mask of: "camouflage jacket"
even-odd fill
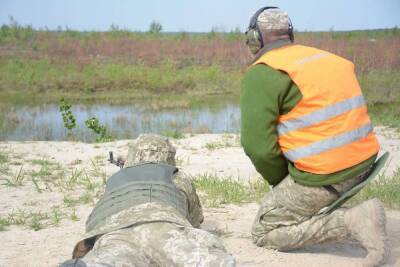
[[[199,227],[203,220],[203,216],[201,204],[193,184],[189,177],[182,172],[178,172],[173,176],[173,181],[176,186],[185,197],[188,207],[188,215],[185,217],[176,209],[163,203],[154,202],[141,204],[127,209],[113,215],[107,218],[99,224],[96,228],[91,231],[86,233],[83,238],[75,247],[73,253],[73,258],[83,257],[91,248],[87,241],[95,238],[103,234],[123,228],[145,223],[158,222],[165,222],[174,223],[188,227]]]

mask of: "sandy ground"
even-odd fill
[[[219,208],[205,208],[205,221],[202,227],[218,235],[223,239],[227,249],[236,257],[240,266],[359,266],[360,258],[365,256],[365,252],[359,245],[351,243],[318,245],[290,253],[284,253],[255,247],[251,242],[249,231],[254,216],[257,210],[256,202],[243,205],[229,205]],[[73,246],[83,233],[85,220],[92,209],[92,204],[82,204],[75,207],[78,220],[62,219],[58,226],[50,225],[36,232],[27,226],[10,226],[4,231],[0,231],[0,239],[3,244],[0,254],[0,266],[54,266],[70,257]],[[239,145],[238,136],[229,134],[208,134],[206,135],[197,135],[173,141],[177,148],[177,162],[184,171],[192,175],[208,173],[243,181],[261,179]],[[118,167],[108,164],[106,159],[111,149],[117,155],[125,156],[129,139],[105,144],[90,144],[70,142],[0,142],[0,152],[9,154],[10,173],[15,173],[23,166],[25,171],[39,169],[32,161],[36,159],[46,159],[57,163],[65,169],[90,168],[93,161],[99,162],[100,167],[107,177],[117,171]],[[74,195],[78,192],[61,192],[57,190],[45,190],[40,194],[31,182],[27,180],[23,186],[13,187],[0,185],[0,218],[14,212],[24,211],[29,212],[49,212],[54,205],[62,205],[65,195]],[[389,176],[400,165],[400,137],[396,132],[382,128],[376,128],[383,150],[391,152],[391,159],[385,171]],[[386,266],[400,266],[400,211],[387,210],[388,221],[387,227],[392,247],[392,254]]]

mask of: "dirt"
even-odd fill
[[[240,266],[360,266],[360,260],[367,253],[356,243],[342,243],[318,245],[288,253],[279,252],[256,247],[252,244],[249,231],[258,206],[255,202],[242,205],[228,205],[218,208],[204,208],[205,218],[202,228],[211,231],[222,238],[228,251],[236,257]],[[0,232],[0,239],[3,243],[3,247],[0,251],[0,266],[54,266],[71,257],[72,248],[83,233],[85,220],[94,205],[89,203],[76,206],[77,221],[63,218],[58,225],[50,225],[36,231],[25,225],[12,225]],[[215,174],[221,178],[228,177],[245,182],[249,180],[261,179],[239,145],[238,136],[231,134],[209,134],[203,135],[188,136],[184,139],[172,140],[177,148],[177,163],[186,172],[193,175],[207,173]],[[97,162],[107,177],[117,171],[118,167],[108,164],[106,159],[111,149],[117,155],[125,156],[129,139],[103,144],[90,144],[75,142],[0,142],[0,152],[8,154],[10,173],[16,173],[22,166],[25,171],[39,169],[31,160],[45,159],[59,164],[63,168],[70,171],[79,168],[91,168],[92,162]],[[65,195],[76,196],[79,192],[61,192],[56,189],[39,193],[30,180],[26,180],[22,186],[13,187],[0,185],[0,219],[11,213],[21,211],[50,212],[55,205],[62,205]],[[400,165],[400,136],[394,131],[382,128],[377,128],[378,137],[382,147],[381,151],[391,151],[391,157],[385,172],[390,176]],[[400,266],[400,211],[387,210],[387,227],[392,249],[392,253],[386,266]]]

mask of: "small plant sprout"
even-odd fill
[[[109,134],[108,134],[106,126],[101,124],[98,119],[93,117],[85,121],[85,125],[95,133],[97,134],[96,141],[97,142],[108,142],[113,140],[112,136]]]
[[[60,101],[59,106],[59,110],[62,116],[64,127],[68,130],[68,134],[69,136],[72,134],[72,130],[76,127],[76,119],[71,110],[71,104],[67,103],[63,97]]]

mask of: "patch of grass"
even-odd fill
[[[25,226],[37,231],[50,226],[58,226],[62,219],[72,219],[71,215],[66,212],[62,212],[60,206],[53,206],[51,212],[35,211],[36,212],[20,210],[9,213],[7,218],[0,219],[0,230],[3,225],[3,229],[10,225],[16,225]]]
[[[47,166],[57,165],[57,163],[51,161],[46,159],[34,159],[32,161],[31,159],[31,163],[34,165]]]
[[[23,169],[23,167],[22,167],[14,173],[12,174],[10,178],[3,178],[4,182],[5,182],[3,185],[15,187],[22,186],[25,179],[25,173]]]
[[[8,220],[3,218],[0,218],[0,231],[5,231],[10,224]]]
[[[9,214],[7,220],[10,225],[25,225],[27,220],[28,215],[24,211],[20,211],[18,212],[13,212]]]
[[[59,207],[53,207],[52,212],[50,217],[51,219],[52,225],[57,226],[58,226],[60,222],[63,217],[64,216],[62,212],[61,212]]]
[[[2,152],[0,152],[0,165],[3,164],[4,164],[8,163],[9,159],[8,155],[6,153]]]
[[[35,188],[38,193],[42,193],[43,191],[43,189],[39,186],[39,182],[38,181],[35,177],[31,177],[31,180]]]
[[[268,183],[262,180],[254,182],[250,182],[246,184],[234,180],[230,178],[226,179],[207,174],[203,174],[193,178],[193,181],[196,187],[200,192],[204,194],[203,197],[201,197],[206,206],[217,207],[223,204],[227,204],[231,203],[238,204],[255,201],[257,201],[261,198],[263,194],[269,190]]]
[[[6,174],[4,175],[8,174],[8,168],[9,170],[7,163],[9,162],[9,158],[8,154],[4,153],[5,152],[0,152],[0,174]]]
[[[218,148],[218,144],[214,142],[209,142],[211,143],[207,143],[205,146],[208,150],[212,151]]]
[[[353,203],[360,203],[366,200],[374,198],[378,198],[383,202],[386,207],[391,208],[400,209],[400,169],[399,167],[392,177],[389,177],[385,175],[378,177],[368,185],[359,192],[352,200]]]
[[[130,64],[118,62],[111,63],[93,62],[78,68],[74,62],[63,61],[62,63],[57,61],[52,62],[46,59],[30,59],[0,58],[0,72],[3,74],[0,79],[1,99],[7,99],[24,100],[21,94],[32,100],[37,99],[40,93],[40,100],[55,101],[66,96],[70,101],[86,99],[86,100],[95,99],[138,99],[147,96],[176,93],[174,94],[190,93],[194,95],[205,95],[238,93],[241,75],[240,70],[224,71],[220,65],[216,64],[209,66],[194,65],[182,67],[172,61],[166,60],[154,66],[148,66],[140,64]],[[51,93],[45,94],[42,93],[51,91]],[[111,93],[109,88],[114,88]]]
[[[41,217],[40,215],[42,214],[35,214],[37,213],[33,214],[32,215],[31,219],[29,223],[30,228],[31,228],[36,231],[37,231],[43,228],[43,226],[41,221]]]
[[[249,202],[259,201],[269,189],[269,185],[266,181],[259,179],[253,182],[244,183],[233,180],[230,178],[222,178],[207,174],[197,176],[193,177],[193,181],[198,191],[203,204],[209,207],[217,207],[224,204],[239,204]],[[398,209],[400,208],[400,168],[390,177],[383,175],[372,182],[367,186],[352,199],[351,199],[350,203],[357,204],[369,199],[376,198],[380,199],[386,207]]]
[[[181,139],[186,137],[185,136],[184,133],[177,129],[172,130],[168,129],[168,130],[163,131],[161,134],[166,137],[177,139]]]
[[[73,209],[69,217],[72,221],[79,221],[79,217],[77,216],[76,211],[77,210]]]

